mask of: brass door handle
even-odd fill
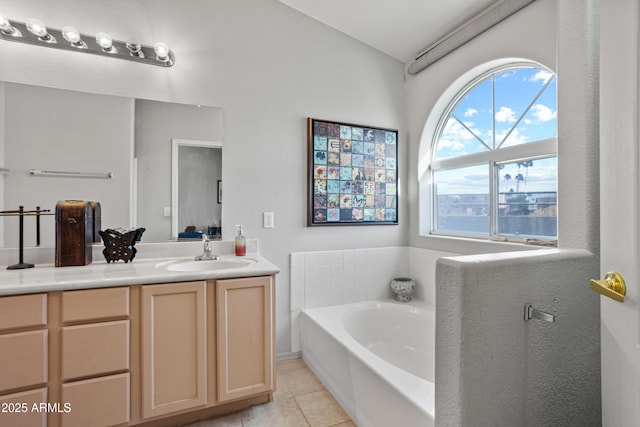
[[[623,302],[626,294],[626,287],[625,282],[621,274],[616,272],[608,272],[602,280],[590,280],[590,285],[591,289],[600,294],[608,297],[620,302]]]

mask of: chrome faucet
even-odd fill
[[[220,258],[219,255],[215,255],[212,253],[213,249],[213,244],[208,235],[203,233],[202,238],[204,245],[203,254],[195,257],[195,261],[213,260],[217,260]]]

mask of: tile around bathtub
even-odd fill
[[[291,297],[304,296],[304,293],[305,285],[304,281],[292,281],[291,284]]]
[[[315,308],[319,306],[319,295],[317,294],[306,294],[305,297],[304,308]]]
[[[353,250],[344,250],[343,253],[343,264],[347,265],[350,264],[355,264],[355,251]]]
[[[302,310],[304,307],[305,302],[305,298],[304,295],[300,295],[302,296],[296,296],[291,298],[291,302],[290,311],[293,312]]]
[[[304,271],[304,280],[306,281],[313,280],[317,280],[318,278],[318,267],[319,266],[316,265],[312,266],[305,266]]]
[[[290,280],[293,281],[300,281],[304,280],[304,267],[300,266],[294,266],[292,265],[290,272],[291,275]]]
[[[310,266],[317,266],[318,264],[318,253],[316,252],[306,252],[304,258],[305,267]]]
[[[298,252],[296,253],[291,253],[291,266],[292,268],[296,267],[303,268],[304,266],[304,253]]]
[[[318,265],[321,266],[327,266],[331,264],[331,252],[328,251],[318,252]]]

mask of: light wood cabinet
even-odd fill
[[[220,280],[216,282],[217,302],[216,306],[217,320],[217,335],[218,401],[225,402],[263,392],[272,391],[274,386],[273,299],[273,288],[272,277],[253,277],[251,278]]]
[[[43,294],[0,297],[0,406],[0,425],[34,427],[42,427],[47,425],[47,413],[39,411],[40,403],[47,403],[48,362],[47,295]]]
[[[47,427],[47,414],[46,410],[40,410],[42,404],[47,402],[47,387],[0,396],[0,406],[3,410],[0,414],[0,425],[5,426],[36,427]]]
[[[124,426],[130,422],[130,350],[129,287],[119,287],[117,288],[95,289],[63,292],[60,299],[60,341],[59,388],[56,392],[60,403],[68,405],[68,411],[60,411],[59,423],[63,427],[91,427]]]
[[[70,426],[93,427],[98,427],[122,425],[127,425],[130,418],[130,373],[124,373],[68,383],[62,385],[61,397],[63,402],[68,405],[68,411],[63,407],[61,413],[61,426],[66,427]]]
[[[206,377],[206,281],[142,286],[141,295],[142,355],[142,417],[148,418],[200,407],[206,405]]]
[[[19,405],[28,412],[0,413],[0,426],[51,427],[85,427],[130,426],[149,423],[185,424],[197,419],[233,411],[271,400],[274,384],[274,275],[246,278],[144,285],[53,292],[41,294],[0,297],[0,403]]]
[[[129,320],[124,320],[64,327],[62,331],[62,377],[64,381],[125,371],[129,370]]]

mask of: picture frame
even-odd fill
[[[307,122],[308,138],[308,169],[307,226],[382,225],[398,225],[398,131],[394,129],[309,118]]]

